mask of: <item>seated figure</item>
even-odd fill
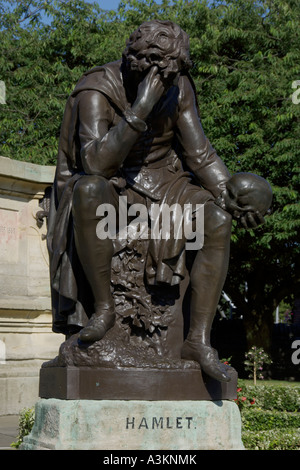
[[[115,208],[116,214],[120,214],[119,197],[126,197],[127,205],[142,204],[148,208],[153,204],[191,205],[193,224],[196,220],[198,206],[203,206],[204,245],[195,253],[190,273],[191,294],[190,305],[190,328],[182,349],[182,358],[197,361],[208,376],[224,382],[230,380],[225,366],[221,363],[210,342],[211,327],[228,269],[232,217],[239,218],[245,227],[254,227],[264,222],[263,217],[271,204],[271,192],[266,182],[253,175],[240,174],[232,177],[204,134],[200,121],[194,85],[189,73],[190,65],[188,36],[174,23],[167,21],[151,21],[142,24],[129,38],[121,60],[92,69],[83,76],[76,86],[67,103],[61,130],[57,168],[49,221],[48,241],[52,290],[53,318],[53,330],[69,336],[80,331],[79,339],[84,345],[100,341],[114,325],[116,316],[111,287],[111,266],[115,247],[112,239],[97,236],[97,227],[103,215],[99,215],[99,206],[107,204]],[[145,283],[150,286],[174,286],[179,284],[185,276],[185,240],[186,239],[150,240],[145,267]],[[262,192],[266,202],[260,205]]]

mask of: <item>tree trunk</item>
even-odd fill
[[[265,305],[261,305],[259,308],[251,307],[245,303],[245,307],[243,311],[243,317],[245,330],[248,350],[253,346],[259,347],[263,348],[265,352],[270,352],[272,340],[273,324],[274,323],[273,316],[273,310]]]

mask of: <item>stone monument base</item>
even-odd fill
[[[239,409],[233,401],[172,401],[112,400],[75,400],[41,399],[36,405],[36,414],[35,423],[30,435],[25,437],[21,449],[28,450],[157,450],[244,450],[241,438],[241,421]]]

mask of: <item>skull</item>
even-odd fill
[[[225,192],[223,196],[226,208],[226,210],[232,214],[234,218],[239,219],[244,213],[259,213],[262,217],[267,213],[270,208],[272,201],[272,189],[268,182],[263,178],[257,175],[250,173],[236,173],[227,183]]]

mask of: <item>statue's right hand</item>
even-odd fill
[[[146,118],[152,110],[153,106],[157,103],[165,91],[165,87],[162,80],[161,76],[158,72],[158,66],[152,66],[145,77],[140,83],[138,87],[137,96],[134,106],[136,114],[142,119]]]

